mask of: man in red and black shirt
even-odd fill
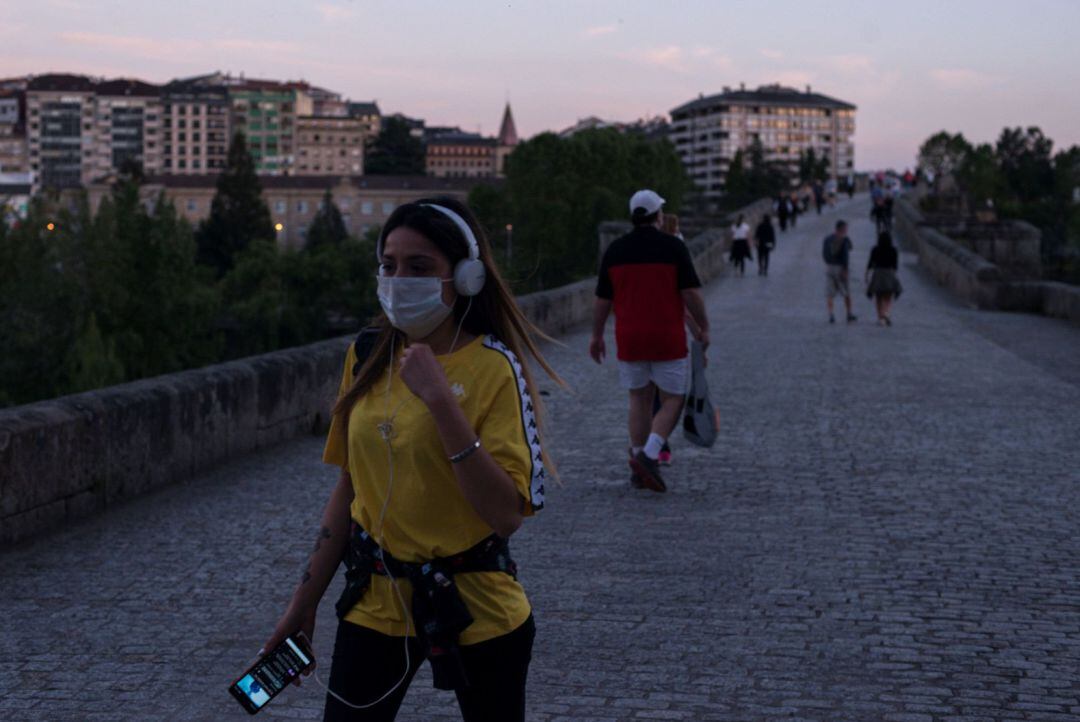
[[[614,241],[604,253],[599,270],[590,355],[599,364],[605,355],[604,329],[608,315],[615,309],[615,331],[620,380],[630,395],[629,429],[631,441],[631,465],[636,483],[658,492],[667,490],[657,464],[660,451],[677,423],[686,391],[688,373],[685,316],[689,313],[697,340],[707,347],[709,340],[709,327],[700,290],[701,285],[686,246],[678,238],[661,232],[663,199],[652,190],[640,190],[631,197],[630,208],[634,230]],[[661,409],[653,416],[653,401],[659,390]]]

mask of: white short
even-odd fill
[[[661,390],[667,393],[675,395],[682,395],[686,393],[688,378],[688,358],[684,358],[668,361],[648,361],[630,362],[618,361],[620,383],[624,388],[630,390],[642,388],[651,381]]]

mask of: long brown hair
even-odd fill
[[[505,281],[492,261],[491,247],[477,220],[466,205],[450,196],[419,200],[398,207],[391,215],[381,232],[379,249],[392,231],[400,227],[412,229],[431,241],[450,261],[451,267],[468,256],[468,242],[453,221],[444,214],[427,206],[433,204],[452,210],[462,217],[473,232],[479,248],[479,256],[486,269],[486,280],[480,293],[470,299],[459,294],[453,310],[454,319],[462,324],[463,329],[476,336],[489,334],[507,346],[521,362],[522,372],[536,412],[538,425],[543,429],[543,410],[534,380],[524,353],[528,352],[553,381],[565,388],[566,384],[544,358],[534,339],[552,340],[523,315]],[[365,395],[388,368],[393,353],[398,354],[404,341],[403,334],[395,330],[381,310],[374,321],[379,330],[370,355],[358,370],[351,386],[334,405],[333,414],[339,416],[342,432],[346,441],[349,414],[358,399]],[[543,453],[545,465],[553,469],[545,449]]]

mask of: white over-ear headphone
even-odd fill
[[[468,297],[476,296],[483,289],[486,279],[486,270],[480,258],[478,243],[472,230],[468,224],[458,213],[441,205],[425,203],[421,205],[435,210],[450,218],[459,229],[467,242],[469,256],[459,261],[454,267],[453,278],[455,289],[460,295]],[[384,236],[380,236],[377,246],[377,258],[381,263]]]

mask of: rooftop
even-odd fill
[[[27,89],[31,91],[46,91],[93,92],[95,88],[95,82],[87,76],[71,74],[45,74],[33,78],[28,84]]]
[[[364,115],[381,115],[380,110],[376,102],[373,101],[369,102],[348,102],[348,111],[351,116]]]
[[[96,94],[100,96],[125,96],[148,97],[158,97],[161,93],[161,86],[155,85],[134,79],[118,79],[99,83],[95,87]]]
[[[359,189],[386,190],[408,189],[413,190],[467,190],[477,185],[480,179],[460,178],[440,178],[429,176],[356,175],[348,176],[331,174],[315,176],[260,176],[259,181],[264,189],[314,189],[323,190],[346,183]],[[170,188],[212,189],[216,187],[218,176],[214,174],[196,175],[157,175],[148,177],[145,182]]]
[[[808,85],[805,92],[790,87],[774,84],[759,87],[755,90],[740,88],[736,90],[725,88],[723,92],[708,96],[703,96],[677,107],[671,111],[672,115],[710,107],[719,104],[795,106],[833,109],[840,110],[856,110],[855,105],[818,93],[812,92]]]

